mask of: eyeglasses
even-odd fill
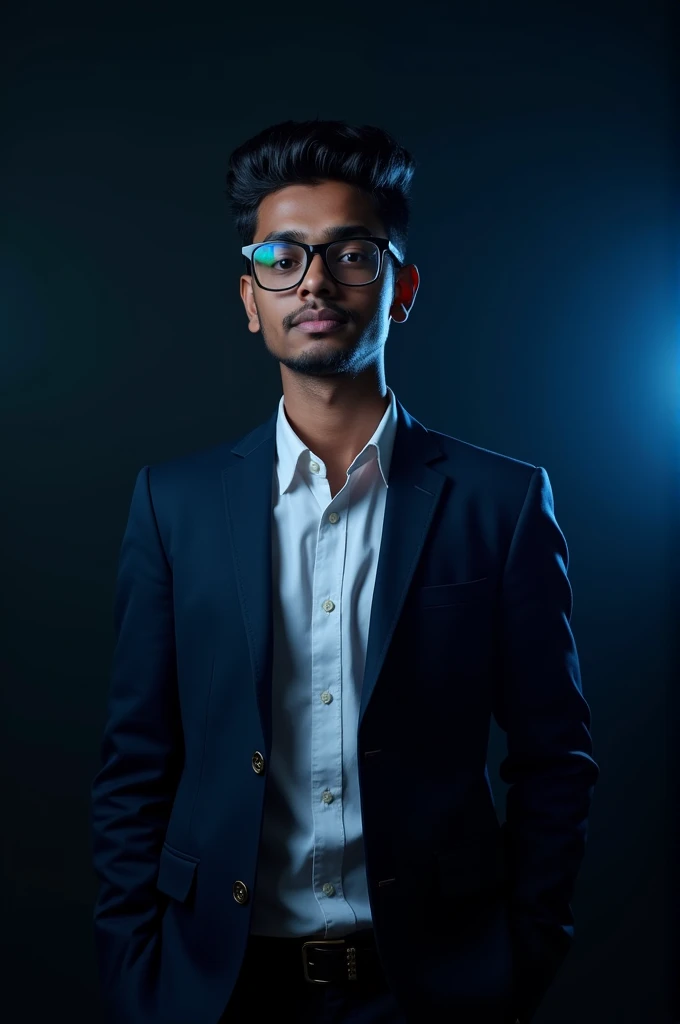
[[[399,252],[389,239],[371,236],[346,239],[313,245],[276,239],[263,243],[254,243],[243,247],[241,251],[244,257],[251,262],[254,276],[259,286],[265,290],[278,291],[290,289],[298,286],[306,274],[314,254],[319,253],[329,274],[340,284],[354,286],[364,286],[372,283],[380,276],[385,252],[389,252],[400,267],[404,265]]]

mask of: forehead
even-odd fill
[[[291,229],[298,229],[306,234],[309,240],[327,227],[353,223],[363,223],[377,235],[384,234],[384,228],[377,216],[371,197],[357,188],[343,182],[325,181],[318,185],[291,185],[265,197],[259,205],[256,232],[253,241],[259,241],[272,231]]]

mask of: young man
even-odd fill
[[[297,1022],[511,1024],[528,1022],[567,953],[574,933],[570,901],[584,852],[592,790],[598,777],[573,636],[567,546],[556,519],[546,470],[427,429],[410,415],[385,383],[384,348],[391,321],[404,323],[416,299],[420,273],[404,260],[413,159],[381,129],[315,121],[274,125],[234,151],[227,182],[248,271],[240,282],[249,327],[280,365],[283,394],[271,418],[239,439],[139,470],[121,550],[115,607],[116,645],[101,768],[92,786],[94,862],[101,884],[94,919],[104,1001],[115,1024],[209,1024],[263,1021],[276,1011]],[[508,736],[501,776],[510,786],[503,826],[494,809],[486,762],[491,714]]]

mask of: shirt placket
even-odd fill
[[[319,469],[312,485],[322,510],[318,532],[314,570],[311,634],[312,642],[311,685],[311,796],[314,837],[312,874],[315,897],[324,917],[326,934],[345,931],[353,926],[354,915],[345,898],[342,883],[342,860],[345,839],[343,817],[342,650],[342,592],[347,520],[346,510],[335,500],[328,505],[329,486],[320,460],[312,460]],[[349,484],[343,497],[343,506],[349,504]]]

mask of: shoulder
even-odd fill
[[[488,493],[509,495],[513,497],[525,496],[534,473],[540,472],[540,467],[530,462],[505,453],[498,452],[441,432],[428,430],[429,434],[436,440],[446,458],[446,462],[437,466],[457,483],[474,490],[481,490]]]

